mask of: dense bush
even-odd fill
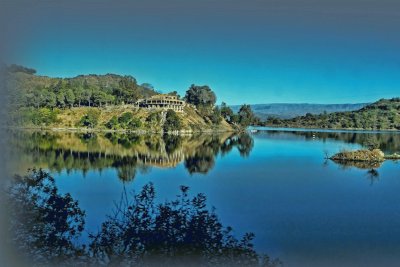
[[[95,128],[98,124],[100,114],[101,113],[97,110],[92,109],[88,111],[87,114],[82,117],[79,122],[79,126],[81,126],[91,128]]]
[[[182,124],[181,120],[174,110],[170,109],[169,109],[166,114],[166,117],[165,122],[163,128],[164,132],[178,131],[182,129]]]
[[[33,170],[24,176],[15,176],[5,193],[5,203],[9,210],[7,218],[10,232],[4,237],[22,256],[27,258],[32,266],[200,266],[233,266],[262,267],[281,266],[280,260],[271,260],[268,256],[257,254],[253,244],[254,234],[246,232],[240,240],[233,235],[233,229],[222,224],[214,208],[208,208],[205,194],[198,194],[189,198],[189,187],[181,185],[179,194],[174,200],[161,202],[156,199],[156,190],[152,183],[145,184],[139,193],[129,195],[124,193],[115,208],[114,213],[107,216],[97,233],[90,232],[88,237],[79,243],[78,239],[84,231],[86,213],[79,207],[79,203],[69,194],[60,194],[53,177],[41,170]],[[127,169],[120,173],[127,179],[135,174],[135,169]]]
[[[25,118],[26,118],[35,125],[39,126],[44,125],[49,125],[58,121],[57,118],[58,110],[54,110],[47,108],[40,108],[38,109],[34,109],[27,111],[25,111]]]
[[[119,124],[117,116],[113,116],[105,125],[108,129],[114,129],[114,130],[118,128],[119,126]]]
[[[133,114],[130,112],[126,112],[122,114],[118,119],[118,123],[124,128],[126,128],[126,127],[130,122],[133,118]]]

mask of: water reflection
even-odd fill
[[[248,157],[254,145],[252,137],[246,133],[238,135],[225,134],[215,135],[208,134],[188,136],[168,135],[145,135],[114,133],[85,133],[15,132],[12,144],[16,151],[22,151],[24,167],[42,167],[57,172],[79,170],[85,174],[90,170],[102,170],[106,168],[115,168],[121,181],[132,181],[138,172],[143,173],[149,172],[152,167],[169,168],[174,167],[183,162],[185,167],[190,174],[198,173],[206,174],[215,166],[215,158],[219,155],[223,156],[232,151],[233,148],[237,148],[241,156]]]
[[[232,228],[222,226],[214,208],[209,209],[206,204],[206,196],[201,193],[192,198],[188,197],[189,187],[180,186],[180,191],[175,200],[157,204],[155,187],[152,183],[146,184],[138,194],[123,194],[113,213],[108,216],[97,233],[90,233],[88,242],[81,244],[77,241],[84,228],[85,220],[85,213],[69,193],[62,195],[59,191],[52,176],[43,171],[34,169],[24,176],[15,176],[7,191],[7,202],[9,206],[9,223],[11,231],[11,243],[21,256],[25,256],[30,266],[225,266],[281,266],[279,260],[272,260],[264,255],[259,255],[253,247],[254,234],[248,233],[238,240],[232,233]]]

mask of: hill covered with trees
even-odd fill
[[[315,115],[309,113],[304,116],[301,116],[290,119],[282,119],[270,117],[263,125],[267,126],[282,127],[307,128],[338,129],[349,129],[372,130],[400,130],[400,98],[394,98],[390,99],[382,99],[376,102],[366,106],[356,111],[326,113]]]
[[[139,84],[134,77],[112,74],[98,75],[94,74],[77,76],[72,78],[55,78],[36,75],[36,70],[16,65],[6,66],[6,77],[10,107],[10,113],[9,126],[15,126],[32,128],[41,127],[39,128],[79,129],[84,128],[93,130],[124,131],[168,132],[181,131],[188,132],[211,131],[229,131],[242,129],[255,122],[256,118],[249,105],[244,105],[236,115],[225,103],[220,107],[216,105],[217,97],[208,85],[191,85],[182,99],[175,91],[168,93],[186,101],[186,105],[183,113],[177,113],[172,110],[165,111],[154,109],[148,109],[138,108],[133,105],[137,100],[160,94],[149,83]]]
[[[100,107],[108,105],[113,105],[128,104],[136,102],[139,98],[148,97],[157,94],[150,84],[145,84],[139,85],[134,77],[130,76],[124,76],[113,74],[97,75],[93,74],[87,75],[81,75],[71,78],[56,78],[34,75],[35,70],[25,68],[9,67],[7,79],[10,90],[10,101],[14,108],[25,107],[34,107],[38,108],[43,107],[51,108],[78,107],[84,106],[95,107]]]

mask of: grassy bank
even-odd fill
[[[205,132],[230,132],[240,130],[222,119],[219,123],[214,123],[207,118],[203,116],[194,108],[190,106],[186,106],[183,113],[168,112],[159,110],[151,110],[134,108],[129,105],[118,105],[120,106],[96,107],[77,107],[62,109],[42,109],[26,108],[18,110],[11,115],[9,126],[13,128],[34,129],[43,129],[57,131],[91,131],[114,132],[160,133],[161,132],[182,133]]]

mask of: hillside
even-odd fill
[[[71,78],[56,78],[44,76],[40,76],[24,72],[9,72],[6,79],[8,83],[10,102],[14,108],[31,106],[36,107],[40,107],[44,106],[48,107],[81,106],[103,106],[109,104],[114,104],[131,103],[139,99],[157,94],[152,88],[137,84],[136,78],[129,76],[124,76],[113,74],[97,75],[93,74],[87,75],[81,75]]]
[[[308,114],[290,119],[285,119],[273,118],[266,121],[265,125],[269,126],[280,127],[309,128],[346,129],[375,130],[400,130],[400,98],[395,98],[391,99],[382,99],[374,103],[368,105],[356,111],[326,113],[318,115]]]
[[[297,104],[287,103],[275,103],[273,104],[257,104],[251,105],[251,107],[257,117],[258,117],[262,120],[266,120],[271,117],[282,119],[288,119],[293,118],[299,116],[303,116],[308,113],[316,115],[321,114],[325,112],[329,113],[336,112],[354,111],[362,108],[367,105],[366,103],[350,104],[315,104],[301,103]],[[231,107],[233,111],[238,111],[240,107],[239,105],[233,105]]]
[[[34,123],[29,119],[31,110],[20,110],[12,116],[13,126],[19,126],[25,128],[34,128],[68,130],[82,130],[97,131],[123,131],[150,132],[159,133],[165,131],[166,111],[152,110],[134,108],[128,105],[121,106],[95,107],[76,107],[64,109],[55,109],[53,115],[47,115],[45,110],[44,115],[38,114],[42,117],[49,116],[48,120],[44,120],[40,124]],[[235,129],[224,120],[217,124],[213,123],[201,115],[197,110],[190,106],[186,106],[183,113],[176,113],[181,125],[177,131],[190,133],[193,132],[232,131]],[[94,112],[97,121],[92,125],[85,126],[81,124],[83,118]],[[108,123],[115,117],[117,120],[118,124],[111,127],[107,127]],[[124,122],[121,118],[127,114],[131,114],[131,118]],[[49,117],[54,115],[54,118]]]
[[[81,75],[71,78],[55,78],[35,75],[36,70],[15,65],[8,68],[7,77],[7,84],[10,107],[8,125],[14,127],[51,129],[88,130],[152,132],[193,132],[216,131],[232,131],[236,127],[229,123],[221,116],[221,112],[215,106],[216,94],[207,86],[198,86],[192,85],[187,92],[186,97],[190,96],[182,113],[169,110],[139,108],[132,105],[138,100],[158,94],[150,84],[139,85],[134,77],[113,74],[97,75],[93,74],[87,75]],[[175,97],[180,98],[175,92],[171,92]]]

